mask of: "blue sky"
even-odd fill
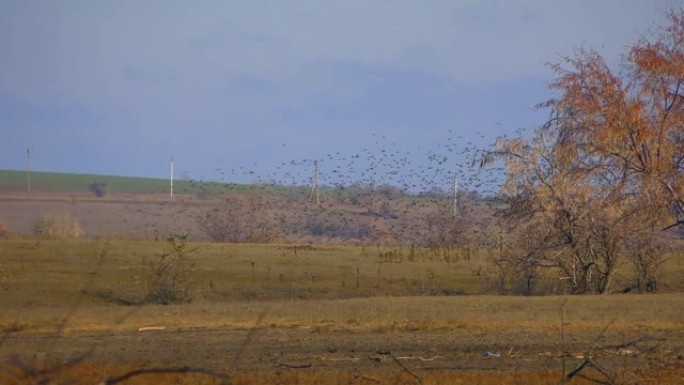
[[[445,187],[463,171],[466,183],[479,184],[467,170],[469,148],[489,146],[498,135],[515,135],[518,129],[530,130],[544,122],[548,112],[535,110],[534,105],[553,96],[547,85],[553,76],[546,65],[582,46],[597,48],[611,63],[654,24],[662,24],[666,11],[682,1],[605,0],[551,1],[436,0],[254,1],[56,1],[2,0],[0,8],[0,169],[25,169],[27,147],[31,147],[33,168],[44,171],[167,177],[169,156],[175,155],[177,175],[224,181],[305,183],[310,179],[312,159],[320,159],[322,178],[327,184],[386,183]]]

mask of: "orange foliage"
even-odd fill
[[[500,266],[512,265],[512,271],[524,272],[529,291],[539,268],[555,268],[573,293],[606,293],[622,256],[628,255],[645,268],[633,278],[638,290],[655,290],[660,251],[656,231],[684,224],[684,66],[684,9],[669,12],[669,23],[649,40],[645,38],[635,43],[623,63],[621,72],[613,72],[597,50],[578,49],[573,56],[551,66],[557,78],[550,86],[560,92],[560,97],[539,105],[551,109],[551,119],[530,139],[498,139],[493,157],[503,158],[506,163],[507,178],[501,193],[511,199],[511,207],[508,213],[510,232],[520,236],[511,254],[500,256]]]
[[[551,86],[563,93],[560,98],[549,102],[555,118],[547,128],[556,131],[560,137],[566,138],[564,143],[581,149],[576,160],[587,168],[599,165],[618,175],[623,174],[633,178],[626,187],[635,189],[647,199],[659,201],[662,205],[678,207],[675,216],[684,213],[684,89],[684,13],[681,9],[671,11],[668,16],[669,24],[655,34],[652,41],[644,38],[634,44],[624,62],[625,72],[617,74],[612,72],[601,55],[596,51],[579,50],[573,58],[567,58],[564,63],[551,66],[558,78]]]

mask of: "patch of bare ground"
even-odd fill
[[[324,383],[367,383],[372,377],[380,383],[417,383],[416,376],[424,383],[458,382],[479,379],[504,383],[545,383],[559,379],[563,364],[568,372],[586,358],[587,350],[594,342],[602,347],[591,353],[593,359],[611,370],[667,379],[670,373],[683,373],[684,332],[682,294],[661,295],[553,298],[472,297],[410,297],[312,301],[245,302],[229,304],[202,304],[132,307],[112,306],[80,309],[72,314],[64,330],[56,332],[49,327],[58,323],[59,309],[24,309],[8,317],[15,320],[14,326],[4,323],[6,331],[1,348],[3,366],[7,367],[11,356],[39,362],[66,362],[80,358],[79,364],[145,368],[166,367],[196,367],[230,374],[237,383],[265,383],[280,378],[285,383],[317,383],[327,376],[338,379]],[[563,341],[561,337],[560,307],[564,304]],[[637,345],[624,345],[636,341]]]
[[[22,234],[30,234],[35,220],[45,215],[68,215],[78,221],[85,230],[88,237],[99,236],[128,237],[136,239],[153,239],[165,236],[173,232],[184,232],[200,233],[195,218],[209,208],[218,204],[218,200],[197,200],[190,196],[178,196],[173,200],[161,194],[110,194],[99,199],[84,193],[44,193],[29,195],[13,195],[4,193],[0,195],[0,208],[2,212],[2,220],[16,232]]]
[[[177,194],[172,198],[166,194],[138,193],[111,193],[99,198],[85,192],[35,192],[24,194],[11,191],[0,191],[0,220],[19,234],[30,234],[33,221],[45,215],[69,215],[81,224],[89,238],[102,237],[141,239],[161,239],[173,232],[187,232],[193,234],[193,239],[250,242],[306,242],[337,244],[343,243],[362,244],[426,244],[434,241],[434,226],[445,210],[450,212],[443,199],[425,199],[408,196],[387,197],[381,194],[359,193],[361,200],[339,191],[323,200],[320,205],[311,205],[306,194],[285,191],[279,192],[228,192],[221,194]],[[468,234],[491,219],[492,209],[489,203],[473,201],[465,219],[469,223]],[[237,236],[247,224],[269,229],[268,240],[251,233]],[[230,234],[217,233],[207,229],[218,223],[222,227],[235,225]]]

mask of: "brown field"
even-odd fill
[[[50,377],[53,383],[94,384],[132,370],[197,368],[226,375],[223,384],[553,384],[587,358],[587,351],[595,345],[589,356],[619,383],[682,383],[684,369],[684,265],[681,254],[673,254],[662,267],[663,292],[659,294],[617,294],[597,296],[506,297],[488,295],[490,250],[441,250],[401,247],[272,244],[198,244],[192,303],[165,305],[140,304],[147,290],[143,277],[146,264],[169,246],[163,241],[142,240],[164,236],[174,226],[192,226],[187,213],[215,203],[207,201],[179,206],[140,197],[108,197],[105,201],[56,195],[28,201],[6,197],[0,204],[2,220],[14,229],[30,228],[31,220],[47,212],[55,214],[67,213],[77,218],[86,230],[99,229],[96,239],[65,241],[40,240],[25,236],[0,240],[0,384],[40,384],[40,376]],[[146,373],[125,382],[132,384],[209,384],[222,382],[207,373]],[[596,369],[587,368],[580,373],[605,380]],[[570,383],[592,383],[576,376]]]
[[[78,221],[86,231],[87,237],[111,237],[141,239],[152,239],[165,236],[172,232],[188,231],[197,234],[201,233],[197,226],[196,216],[218,204],[218,200],[197,200],[190,196],[179,196],[171,202],[166,195],[156,194],[111,194],[102,198],[95,198],[89,193],[44,193],[28,195],[1,193],[0,198],[0,221],[10,226],[12,230],[20,234],[31,234],[33,222],[45,215],[68,215]]]
[[[0,189],[0,221],[18,234],[30,234],[34,223],[43,216],[69,216],[81,224],[87,238],[108,238],[146,240],[163,239],[171,233],[191,233],[194,240],[211,240],[209,235],[198,222],[209,214],[220,213],[222,218],[231,217],[235,220],[234,224],[246,228],[250,226],[268,228],[266,242],[368,245],[424,245],[434,242],[434,228],[439,221],[452,218],[451,200],[446,198],[403,196],[390,197],[379,193],[336,191],[322,201],[320,205],[310,204],[307,193],[295,190],[273,193],[257,191],[207,195],[195,194],[177,194],[172,198],[164,194],[143,194],[111,193],[101,198],[82,192],[34,192],[29,195]],[[468,223],[468,236],[476,245],[488,240],[482,229],[491,218],[493,203],[475,201],[465,197],[463,201],[463,220]],[[257,233],[245,241],[265,242]]]
[[[198,254],[197,289],[193,303],[172,305],[135,305],[145,291],[139,281],[144,259],[165,248],[165,242],[113,241],[40,241],[23,239],[0,242],[0,291],[0,325],[5,383],[11,383],[16,366],[8,360],[14,356],[33,368],[65,363],[78,357],[78,364],[58,374],[64,378],[99,379],[135,368],[197,367],[226,373],[234,383],[417,383],[417,377],[424,383],[553,383],[559,379],[564,359],[567,372],[581,361],[585,351],[596,341],[603,347],[593,355],[614,373],[643,380],[654,377],[657,383],[676,383],[683,373],[684,295],[678,293],[643,295],[512,297],[443,294],[479,290],[478,278],[473,272],[485,263],[478,257],[446,263],[425,259],[380,264],[367,248],[319,246],[297,252],[287,246],[203,244]],[[208,375],[174,375],[189,384],[207,380]],[[139,376],[141,383],[157,383],[164,375]],[[669,262],[668,275],[681,275],[681,264]],[[618,345],[642,339],[641,345],[622,347]],[[485,352],[498,353],[498,357],[484,357]]]

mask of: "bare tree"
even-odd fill
[[[495,150],[484,156],[483,165],[501,158],[506,163],[507,178],[501,193],[512,203],[506,211],[510,226],[525,228],[518,236],[530,238],[517,254],[519,260],[531,265],[554,268],[574,293],[607,293],[624,256],[630,256],[637,267],[637,287],[646,290],[654,289],[659,264],[658,255],[653,247],[656,229],[668,229],[684,223],[684,108],[680,91],[684,76],[684,14],[681,10],[669,13],[669,25],[661,29],[653,41],[642,39],[635,44],[625,59],[624,73],[614,74],[597,51],[582,50],[551,67],[557,76],[551,86],[560,92],[560,98],[550,100],[539,106],[551,110],[551,119],[529,139],[498,139]],[[533,224],[544,230],[531,232],[523,223]]]

